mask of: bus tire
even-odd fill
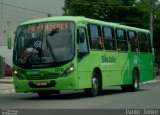
[[[99,93],[99,85],[98,74],[95,72],[93,72],[92,77],[91,84],[91,88],[85,89],[85,92],[88,96],[93,97],[97,96]]]
[[[132,77],[132,84],[128,85],[122,85],[121,87],[123,91],[138,91],[139,89],[139,74],[137,70],[133,70]]]
[[[134,70],[132,76],[132,80],[131,91],[138,91],[139,89],[139,74],[137,70]]]

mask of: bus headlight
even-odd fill
[[[21,79],[25,79],[24,75],[20,72],[20,71],[14,70],[13,74],[14,72],[14,76],[18,77],[16,78],[23,80]]]
[[[14,75],[17,75],[18,71],[14,70],[13,74],[14,72]]]
[[[64,72],[64,76],[67,76],[72,73],[75,69],[74,70],[74,65],[72,63],[71,66],[67,68]]]

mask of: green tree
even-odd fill
[[[149,10],[150,4],[149,0],[65,0],[65,6],[63,9],[65,13],[64,14],[64,15],[79,16],[84,16],[90,18],[102,20],[106,21],[119,23],[131,26],[143,28],[147,29],[151,29],[148,27],[150,26],[149,22],[150,12]],[[160,36],[160,2],[157,1],[159,0],[154,0],[156,1],[155,15],[156,16],[154,26],[154,31],[153,40],[154,48],[155,48],[157,52],[156,55],[160,55]]]
[[[155,54],[156,52],[156,57],[160,58],[160,46],[159,48],[160,44],[160,2],[157,2],[155,8],[155,18],[154,29],[153,40],[153,44],[156,51]]]
[[[149,11],[148,7],[144,6],[146,5],[141,5],[140,2],[135,2],[138,0],[66,0],[65,3],[64,11],[65,11],[64,15],[80,16],[84,16],[90,18],[102,20],[107,21],[120,23],[135,26],[140,26],[140,23],[144,22],[149,16],[149,13],[145,13]],[[142,17],[145,18],[141,20],[137,17]],[[146,23],[148,23],[148,20],[145,22]],[[149,1],[148,4],[149,6]]]
[[[47,14],[47,17],[52,17],[52,15],[51,14]]]

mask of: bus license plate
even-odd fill
[[[38,82],[37,81],[36,86],[46,86],[47,84],[47,82]]]

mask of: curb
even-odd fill
[[[151,83],[160,82],[160,79],[153,79],[153,80],[142,82],[142,84],[146,84]]]
[[[5,77],[0,79],[0,84],[13,84],[13,78],[9,77]]]
[[[8,94],[15,93],[15,89],[9,89],[5,90],[0,90],[0,94]]]
[[[0,81],[0,84],[13,84],[13,81]]]

